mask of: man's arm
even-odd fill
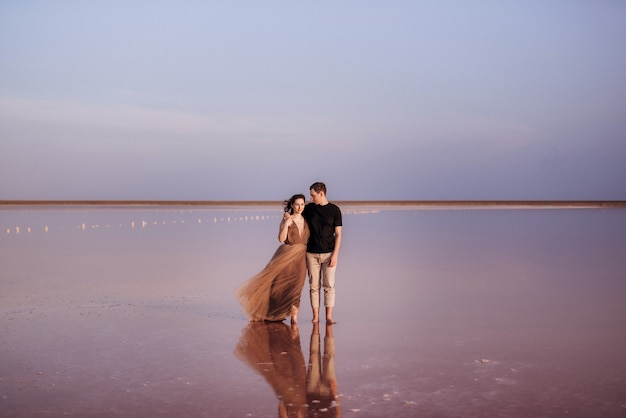
[[[341,246],[342,230],[342,226],[336,226],[335,229],[335,241],[334,250],[331,256],[329,267],[335,267],[337,264],[339,252]]]

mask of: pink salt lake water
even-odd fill
[[[291,335],[288,344],[275,342],[281,339],[246,340],[247,321],[234,297],[234,288],[265,265],[275,250],[280,208],[253,206],[192,207],[11,207],[0,208],[0,417],[173,417],[278,417],[280,405],[301,398],[309,406],[286,405],[285,409],[303,411],[308,415],[354,417],[617,417],[626,415],[626,210],[622,208],[530,209],[383,207],[344,207],[344,240],[337,275],[337,298],[334,353],[327,348],[324,367],[334,366],[338,399],[328,406],[291,394],[303,394],[302,378],[311,359],[311,339],[320,338],[323,355],[326,327],[320,326],[321,337],[314,335],[305,285],[298,331],[285,326],[265,326],[266,335]],[[239,346],[246,345],[266,362],[236,354]]]

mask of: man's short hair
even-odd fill
[[[326,185],[322,182],[315,182],[310,186],[310,190],[314,190],[317,193],[324,192],[325,195],[326,193]]]

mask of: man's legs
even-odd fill
[[[323,254],[322,263],[322,285],[324,289],[324,302],[326,309],[326,320],[327,324],[334,324],[335,322],[332,317],[333,309],[335,302],[335,275],[336,267],[329,267],[331,253]]]
[[[326,309],[326,321],[331,324],[335,323],[332,317],[333,308],[335,303],[335,273],[336,267],[329,267],[331,253],[325,253],[321,254],[313,253],[306,253],[306,258],[309,277],[310,291],[310,298],[313,315],[313,321],[314,323],[319,321],[320,293],[320,286],[324,287],[324,302]]]
[[[322,273],[321,268],[320,254],[310,253],[306,252],[306,258],[310,288],[310,301],[313,313],[313,318],[312,322],[317,323],[319,319],[320,293],[321,273]]]

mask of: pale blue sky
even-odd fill
[[[127,199],[276,200],[298,192],[306,193],[312,181],[326,181],[331,199],[626,199],[626,2],[620,0],[486,1],[320,1],[316,2],[260,1],[0,1],[0,199]]]

